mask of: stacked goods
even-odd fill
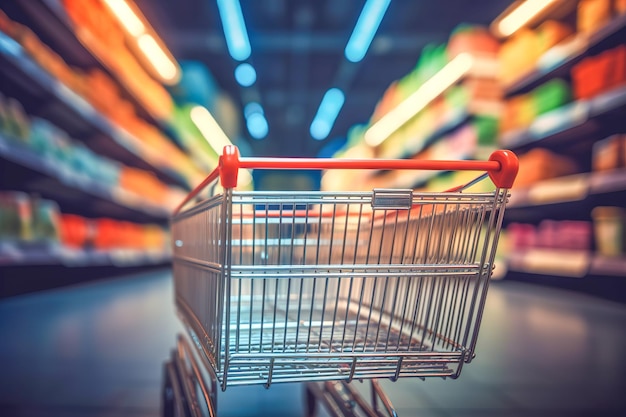
[[[591,33],[596,31],[609,23],[613,17],[621,14],[626,13],[626,0],[580,0],[578,4],[577,19],[577,28],[580,33]]]
[[[29,119],[19,103],[11,98],[5,98],[0,95],[0,134],[3,139],[23,149],[28,150],[51,166],[61,176],[70,175],[99,184],[109,189],[120,188],[144,198],[148,203],[171,208],[182,198],[183,191],[177,188],[165,185],[151,172],[126,166],[95,153],[78,141],[73,139],[65,132],[46,120],[34,117]]]
[[[53,201],[33,197],[21,192],[12,192],[2,191],[0,195],[0,242],[23,243],[37,243],[60,244],[67,248],[82,249],[113,250],[118,249],[151,250],[163,251],[167,249],[168,239],[166,231],[160,226],[151,224],[137,224],[105,218],[91,219],[72,214],[61,213],[57,204]]]
[[[513,251],[521,251],[538,248],[587,251],[591,249],[592,243],[592,226],[591,222],[585,221],[577,221],[567,220],[563,221],[543,220],[538,226],[521,223],[511,223],[507,228],[507,239]]]
[[[113,72],[123,78],[125,83],[130,84],[132,92],[140,97],[143,105],[150,109],[162,120],[168,119],[172,112],[173,102],[167,91],[157,82],[149,76],[126,45],[124,32],[102,1],[98,0],[63,0],[63,4],[67,13],[77,27],[77,32],[84,37],[88,37],[89,44],[93,46],[97,41],[97,54]]]
[[[534,30],[526,28],[519,30],[512,36],[505,41],[500,50],[499,56],[500,68],[500,78],[505,85],[513,82],[532,70],[537,66],[537,62],[542,55],[549,49],[563,41],[572,35],[573,31],[567,24],[553,20],[548,20]]]
[[[564,156],[542,148],[535,148],[520,156],[519,157],[519,170],[514,187],[519,188],[527,187],[532,185],[539,181],[550,179],[573,174],[580,172],[580,168],[572,158]]]
[[[504,42],[499,54],[500,66],[500,77],[504,84],[511,84],[536,68],[540,60],[549,49],[553,53],[549,61],[566,57],[573,52],[577,52],[586,45],[589,35],[604,27],[613,19],[622,14],[626,13],[626,0],[579,0],[575,20],[575,28],[562,21],[548,20],[534,29],[524,28],[518,31]]]
[[[162,227],[155,225],[145,225],[105,218],[91,219],[80,216],[68,214],[62,214],[61,219],[61,243],[68,247],[82,249],[92,248],[106,251],[120,249],[149,250],[165,250],[168,243],[167,235]]]
[[[415,68],[403,78],[391,84],[376,107],[370,121],[372,125],[390,112],[415,92],[446,65],[461,53],[471,54],[473,61],[472,70],[456,85],[452,86],[431,102],[402,127],[392,134],[377,150],[377,156],[388,157],[396,155],[399,149],[409,153],[414,153],[430,135],[436,134],[438,129],[447,125],[458,125],[460,114],[466,112],[489,120],[483,120],[479,129],[485,142],[493,142],[495,136],[485,135],[490,131],[483,128],[490,123],[494,125],[497,120],[502,92],[500,85],[496,78],[495,62],[500,43],[484,28],[479,26],[460,25],[451,35],[447,45],[427,45],[423,50]]]
[[[560,79],[552,79],[526,94],[516,96],[505,101],[504,109],[500,123],[500,132],[504,133],[515,130],[525,129],[534,121],[536,117],[562,106],[571,100],[571,93],[569,85],[564,81]]]
[[[31,30],[20,24],[12,21],[0,11],[0,29],[18,42],[36,63],[66,86],[89,102],[93,107],[110,120],[141,142],[148,160],[159,165],[168,167],[173,170],[181,173],[188,182],[194,184],[202,176],[189,157],[175,145],[154,126],[137,116],[134,106],[124,98],[122,92],[115,81],[108,75],[99,69],[92,69],[85,72],[67,65],[63,59],[44,44],[39,39]]]

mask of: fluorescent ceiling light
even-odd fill
[[[505,16],[500,19],[496,25],[496,27],[501,36],[508,37],[524,26],[549,6],[557,0],[525,0],[518,3],[518,5]]]
[[[237,66],[235,70],[235,78],[240,85],[244,87],[248,87],[254,84],[256,80],[256,72],[253,66],[247,63],[242,63]]]
[[[228,49],[230,54],[233,59],[240,61],[246,60],[251,55],[251,48],[239,0],[217,0],[217,4],[219,11],[225,36]]]
[[[204,107],[199,105],[192,108],[190,114],[191,119],[208,143],[218,155],[222,155],[223,148],[228,145],[232,145],[232,143],[208,110]]]
[[[251,114],[255,113],[259,113],[264,114],[263,108],[262,107],[259,103],[255,102],[250,102],[244,106],[244,114],[247,119]]]
[[[264,113],[262,106],[256,102],[251,102],[246,104],[244,108],[244,114],[246,118],[246,125],[251,136],[256,139],[262,139],[266,137],[269,131],[269,127],[266,119]]]
[[[364,138],[366,143],[370,146],[377,146],[385,140],[394,132],[427,106],[431,102],[445,91],[471,70],[473,65],[474,59],[469,53],[461,53],[428,80],[412,94],[373,125],[365,132]]]
[[[345,55],[348,60],[352,62],[358,62],[363,59],[376,33],[391,0],[367,0],[365,4],[345,49]]]
[[[313,138],[317,140],[323,140],[328,136],[341,109],[345,101],[344,93],[339,88],[330,88],[325,94],[321,102],[310,128],[310,133]]]
[[[145,25],[128,3],[124,0],[104,0],[105,3],[118,20],[128,32],[131,36],[138,37],[145,32]]]
[[[140,49],[144,55],[163,80],[170,82],[173,82],[178,77],[178,70],[177,66],[158,43],[152,35],[145,33],[138,37],[137,42]]]
[[[269,127],[267,121],[263,113],[258,112],[254,112],[246,118],[246,124],[249,132],[252,137],[259,140],[264,138],[268,135]]]

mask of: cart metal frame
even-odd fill
[[[179,206],[171,219],[174,247],[174,279],[177,310],[188,328],[205,367],[210,369],[212,384],[224,390],[230,386],[284,382],[314,382],[413,377],[458,377],[464,364],[473,358],[506,202],[518,168],[517,158],[509,151],[495,151],[488,161],[362,160],[320,159],[240,158],[236,146],[225,147],[218,166]],[[469,170],[486,172],[472,182],[441,193],[416,192],[412,190],[378,189],[368,192],[245,192],[235,190],[239,169],[390,169]],[[468,192],[467,187],[488,176],[495,185],[495,191],[486,193]],[[375,382],[372,389],[388,410],[387,399]],[[332,382],[310,388],[319,397]],[[340,389],[349,393],[350,387]]]

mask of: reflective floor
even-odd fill
[[[170,271],[159,272],[0,300],[0,416],[159,416],[162,366],[174,346],[176,334],[183,330],[174,312]],[[512,282],[496,282],[490,289],[476,360],[465,367],[459,380],[407,380],[382,383],[401,416],[617,416],[626,414],[626,307],[576,293]],[[296,416],[303,414],[301,387],[275,385],[269,391],[257,386],[229,390],[220,399],[225,415]]]

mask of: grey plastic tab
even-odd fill
[[[412,201],[413,193],[411,189],[374,189],[371,203],[373,209],[392,209],[403,210],[410,209],[412,205]]]

